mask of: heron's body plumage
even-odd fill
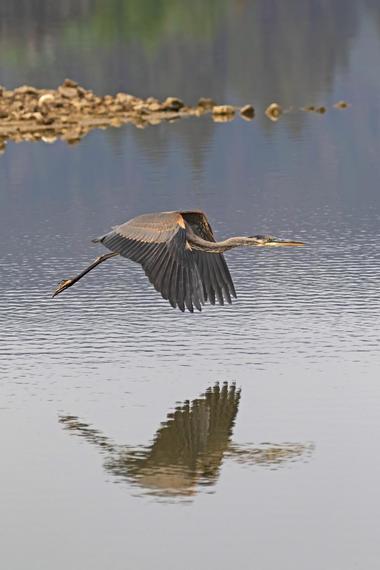
[[[140,264],[154,287],[172,306],[184,311],[186,307],[191,313],[195,307],[199,310],[207,300],[213,305],[217,299],[222,306],[226,302],[231,303],[231,297],[236,297],[234,285],[225,260],[222,253],[202,252],[196,245],[192,246],[192,239],[197,236],[204,240],[215,242],[213,232],[205,214],[199,211],[176,211],[154,214],[143,214],[121,225],[114,227],[111,232],[96,240],[112,251]]]

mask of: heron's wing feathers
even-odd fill
[[[205,301],[209,300],[211,304],[215,304],[215,299],[223,306],[225,301],[231,304],[231,297],[236,298],[236,292],[227,264],[224,258],[223,254],[217,254],[198,251],[193,252],[203,285]]]
[[[206,240],[215,242],[213,231],[207,217],[203,212],[199,211],[184,211],[180,212],[182,216],[189,225],[195,234]]]
[[[156,290],[175,307],[193,312],[195,306],[199,311],[205,301],[203,288],[198,266],[186,239],[186,230],[182,216],[176,212],[140,216],[120,226],[115,227],[112,232],[99,239],[107,248],[142,265],[143,269]]]
[[[198,250],[194,250],[194,254],[204,288],[204,292],[205,300],[209,300],[211,304],[215,304],[216,298],[222,306],[225,300],[231,304],[231,296],[236,298],[236,291],[226,262],[223,254],[219,254],[204,252]],[[182,216],[190,226],[194,233],[205,240],[215,242],[215,239],[212,228],[206,216],[203,212],[181,212]]]

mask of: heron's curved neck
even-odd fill
[[[212,253],[223,253],[223,252],[233,248],[238,247],[250,246],[259,245],[259,240],[253,237],[240,236],[232,237],[222,241],[214,242],[209,241],[203,239],[196,235],[197,234],[192,233],[188,240],[193,248]]]

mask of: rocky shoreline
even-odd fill
[[[43,141],[47,143],[63,140],[70,144],[78,142],[90,131],[95,128],[119,127],[129,122],[139,128],[187,117],[198,117],[209,113],[215,122],[229,122],[239,113],[242,118],[249,121],[255,117],[255,111],[251,104],[240,108],[229,105],[218,105],[210,98],[200,98],[196,106],[187,106],[177,97],[169,97],[162,102],[152,97],[143,99],[121,92],[114,95],[98,96],[72,80],[67,79],[56,89],[40,89],[25,85],[10,91],[0,86],[0,152],[5,150],[6,143],[9,139],[15,142],[28,141]],[[273,121],[277,121],[284,111],[278,104],[272,103],[265,111],[266,116]],[[325,108],[307,107],[305,111],[325,112]],[[342,109],[349,107],[347,103],[341,101],[334,106]]]

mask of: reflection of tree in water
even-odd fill
[[[376,30],[380,38],[380,6],[378,0],[364,0],[365,5],[368,11],[368,13],[375,26]]]
[[[285,2],[281,0],[256,0],[251,2],[244,2],[244,8],[238,18],[231,19],[229,30],[232,38],[239,37],[238,41],[229,41],[231,48],[228,53],[229,82],[233,91],[243,98],[251,98],[265,105],[274,100],[278,100],[285,105],[304,105],[321,102],[319,98],[325,96],[333,82],[335,72],[347,64],[350,53],[350,46],[358,30],[360,10],[355,0],[318,0],[292,0]]]
[[[57,67],[57,81],[63,80],[61,70],[73,69],[81,72],[77,79],[100,91],[112,91],[122,87],[130,89],[138,95],[176,95],[184,97],[190,102],[200,96],[211,96],[220,101],[234,93],[242,100],[266,105],[276,98],[286,105],[307,104],[324,95],[332,83],[335,72],[347,63],[351,44],[358,30],[361,6],[366,7],[373,18],[379,18],[380,9],[375,0],[363,0],[363,5],[355,0],[290,0],[260,0],[228,2],[224,0],[195,0],[191,3],[175,0],[94,0],[70,0],[48,3],[35,0],[5,1],[0,4],[0,17],[8,22],[2,33],[2,66],[11,59],[12,50],[24,51],[16,61],[21,68],[35,49],[39,64],[44,63],[44,77],[49,77],[48,69]],[[71,49],[76,51],[74,62]],[[95,68],[103,71],[94,75]]]
[[[229,385],[226,383],[221,386],[217,384],[207,390],[205,394],[176,408],[157,431],[152,443],[148,446],[136,448],[127,445],[119,446],[115,445],[97,430],[82,422],[73,416],[62,416],[60,421],[67,429],[99,447],[108,453],[104,468],[114,476],[140,486],[158,495],[175,495],[186,496],[195,494],[197,485],[213,485],[216,481],[225,456],[236,459],[240,463],[251,465],[260,464],[274,467],[288,460],[296,460],[304,454],[308,447],[300,444],[242,446],[231,443],[232,432],[239,405],[240,392],[234,384]]]

